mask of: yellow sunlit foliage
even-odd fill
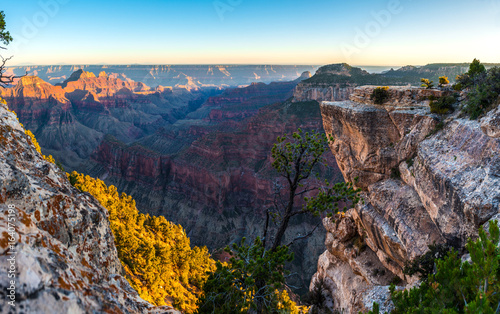
[[[164,218],[141,214],[137,210],[135,201],[129,196],[124,193],[119,194],[116,188],[112,185],[108,187],[103,181],[75,172],[67,174],[72,184],[79,189],[93,195],[109,211],[109,217],[119,257],[126,272],[126,277],[142,298],[156,305],[171,305],[185,313],[193,313],[196,309],[196,302],[202,291],[202,287],[208,276],[206,271],[213,271],[215,267],[206,247],[201,248],[197,247],[191,248],[190,241],[182,227],[168,221]]]
[[[34,135],[30,130],[25,129],[25,134],[29,136],[31,139],[33,145],[34,145],[36,150],[41,154],[44,159],[50,162],[55,164],[56,162],[52,155],[46,156],[42,154],[41,149],[41,148]]]
[[[184,313],[193,313],[197,308],[196,303],[202,292],[202,287],[208,277],[207,272],[215,270],[215,262],[210,256],[206,247],[197,247],[191,248],[189,239],[180,225],[173,224],[164,218],[141,214],[137,210],[135,201],[129,196],[124,193],[119,194],[115,186],[108,186],[101,180],[80,174],[75,171],[67,175],[72,185],[81,190],[91,194],[108,210],[111,228],[115,238],[115,242],[120,260],[125,270],[127,280],[138,292],[142,298],[156,305],[170,305],[180,310]],[[49,162],[56,163],[53,157],[43,155],[40,146],[33,133],[29,130],[25,130],[36,150]],[[0,103],[6,104],[5,100],[0,97]]]
[[[309,313],[309,307],[305,306],[298,306],[295,302],[291,300],[286,290],[282,290],[284,291],[275,291],[278,300],[277,309],[291,314],[300,314]]]

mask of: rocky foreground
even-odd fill
[[[93,197],[72,187],[64,173],[52,163],[45,161],[35,148],[14,114],[2,103],[0,109],[0,224],[0,312],[5,313],[179,313],[171,308],[165,307],[155,307],[140,298],[122,275],[122,267],[118,257],[113,235],[109,225],[108,212]]]
[[[446,118],[430,113],[429,102],[426,98],[430,95],[440,96],[445,92],[415,88],[391,87],[389,100],[382,105],[373,105],[370,96],[375,86],[356,88],[348,101],[321,103],[321,109],[326,133],[335,137],[335,141],[331,148],[345,179],[351,181],[359,176],[358,186],[363,189],[364,203],[351,210],[346,217],[333,223],[328,219],[323,220],[327,232],[326,243],[327,249],[321,256],[318,263],[318,271],[313,278],[311,288],[321,283],[323,294],[327,297],[326,306],[337,310],[344,309],[348,313],[356,313],[370,309],[374,301],[381,305],[381,311],[389,310],[391,306],[388,294],[389,283],[397,276],[402,280],[401,286],[416,284],[418,278],[410,278],[402,273],[405,262],[426,253],[428,244],[446,243],[457,248],[464,248],[467,238],[477,236],[478,228],[498,216],[500,199],[500,107],[492,111],[480,120],[472,121],[458,113]]]

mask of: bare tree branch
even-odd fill
[[[307,188],[304,190],[300,192],[296,193],[296,196],[299,196],[311,191],[318,190],[318,187],[313,187],[315,188]]]
[[[4,75],[4,74],[6,70],[6,65],[7,61],[11,60],[13,56],[6,58],[2,56],[0,56],[1,60],[0,63],[0,87],[6,87],[11,84],[14,83],[15,79],[17,79],[25,76],[29,73],[26,72],[26,74],[20,76],[12,75]],[[1,48],[5,49],[4,47],[0,47]]]
[[[318,223],[310,232],[303,236],[296,237],[296,238],[286,245],[287,247],[291,246],[294,242],[298,240],[305,239],[311,236],[314,232],[320,225],[322,223]]]

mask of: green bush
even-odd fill
[[[386,102],[389,98],[389,91],[388,93],[389,87],[387,86],[383,87],[378,87],[374,89],[371,95],[370,99],[376,104],[381,105]]]
[[[500,67],[495,67],[490,69],[486,72],[476,75],[472,84],[469,88],[470,90],[467,96],[466,106],[462,110],[469,115],[471,119],[476,119],[483,114],[499,104],[500,86]]]
[[[450,83],[448,77],[444,76],[440,76],[442,77],[439,77],[439,87],[443,87],[442,86]]]
[[[430,102],[431,113],[444,114],[449,113],[454,111],[453,105],[457,102],[458,95],[453,95],[455,96],[443,96],[436,99],[433,97]]]
[[[420,286],[409,290],[397,291],[395,286],[391,285],[391,298],[396,308],[391,313],[397,314],[402,313],[494,313],[500,305],[500,251],[497,245],[500,239],[500,232],[496,220],[489,224],[489,236],[481,227],[479,231],[479,238],[474,241],[470,238],[466,246],[472,262],[462,261],[455,250],[448,253],[440,252],[447,255],[442,259],[436,260],[436,271],[428,276],[428,279],[423,281]],[[424,271],[430,271],[430,261]]]

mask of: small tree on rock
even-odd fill
[[[444,76],[440,76],[442,77],[439,77],[439,85],[437,86],[442,87],[444,87],[442,86],[450,83],[448,77]]]
[[[296,216],[325,214],[329,216],[346,210],[360,201],[359,190],[354,188],[352,183],[338,183],[331,186],[326,180],[324,185],[319,184],[317,166],[325,161],[323,155],[328,148],[329,139],[323,134],[315,132],[304,132],[300,129],[291,136],[280,136],[272,149],[273,168],[277,171],[279,178],[276,183],[274,205],[267,209],[262,241],[259,237],[249,247],[243,243],[225,249],[233,256],[227,265],[218,262],[216,271],[212,273],[204,288],[205,296],[199,303],[199,313],[239,313],[243,310],[258,313],[298,313],[299,309],[291,304],[285,292],[286,271],[284,263],[293,259],[288,250],[291,245],[300,239],[304,239],[312,235],[317,226],[304,235],[300,235],[283,245],[283,241],[291,219]],[[288,304],[285,310],[284,304]]]
[[[430,89],[434,87],[433,81],[428,80],[430,79],[422,78],[421,81],[421,86],[427,88],[425,89]]]

